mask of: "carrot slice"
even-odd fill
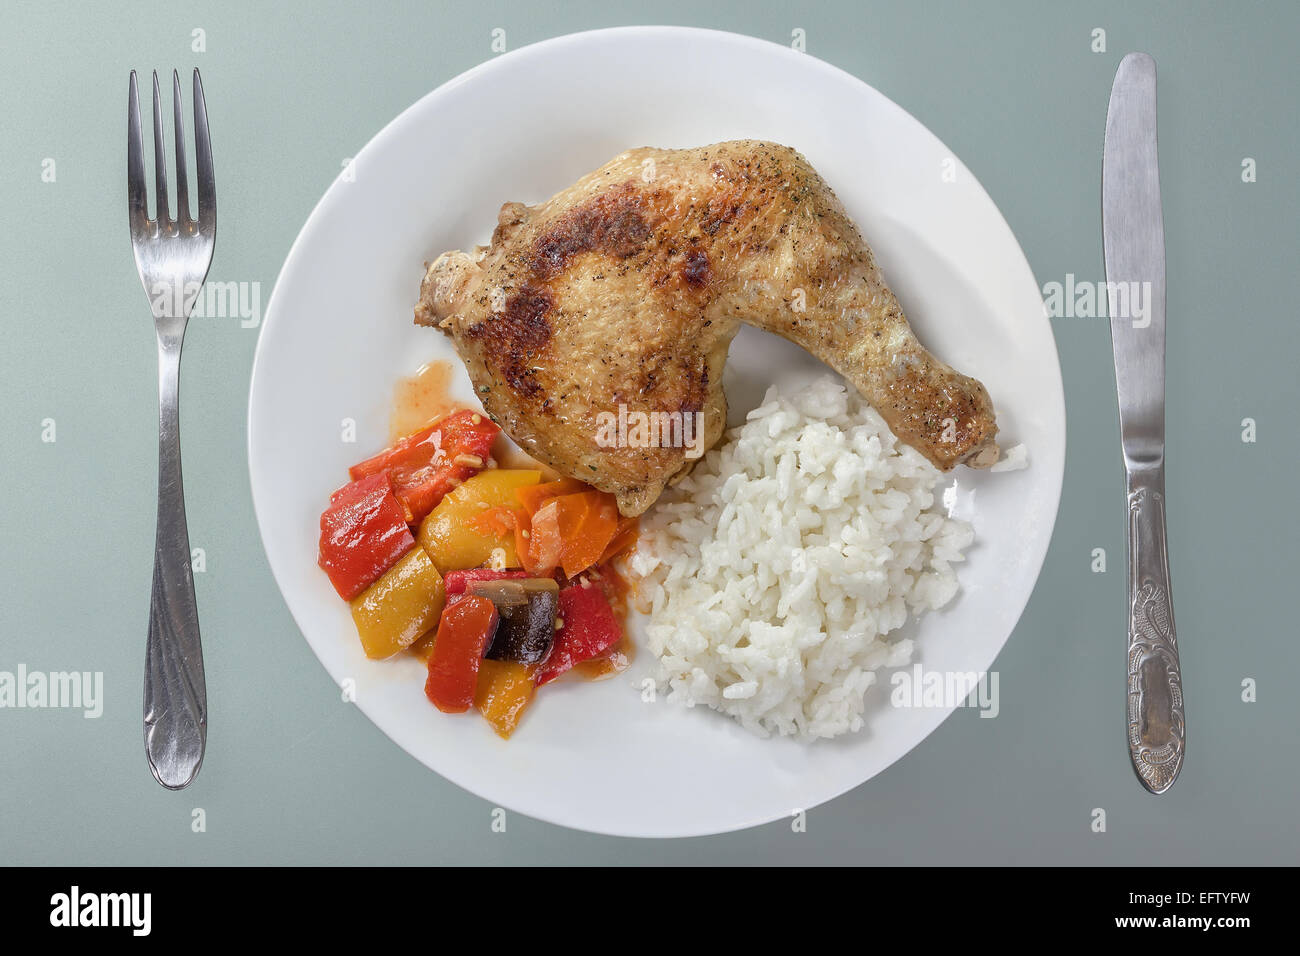
[[[596,563],[600,565],[636,545],[639,535],[639,521],[637,517],[628,517],[619,519],[618,527],[615,533]]]
[[[559,496],[587,491],[590,487],[575,479],[566,478],[557,481],[517,488],[516,493],[526,513],[530,516],[536,513],[546,501]]]
[[[512,509],[502,506],[495,506],[487,509],[467,520],[466,526],[484,536],[496,538],[504,537],[519,527],[521,518],[526,520],[524,515],[516,509]]]
[[[549,574],[559,566],[570,579],[598,562],[624,527],[618,513],[616,500],[613,495],[598,491],[575,479],[565,479],[515,489],[523,510],[515,516],[516,550],[527,571],[534,574]],[[631,541],[623,541],[620,548],[626,547]]]
[[[531,532],[530,521],[525,515],[517,525],[515,531],[516,556],[526,572],[534,573],[531,557]]]
[[[591,491],[555,498],[562,544],[561,565],[567,577],[572,578],[597,562],[615,535],[619,524],[617,506],[613,496],[602,492]]]

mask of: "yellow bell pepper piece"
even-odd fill
[[[407,647],[407,651],[426,663],[431,656],[437,633],[437,628],[433,627]]]
[[[366,655],[373,659],[387,658],[410,645],[437,624],[445,601],[445,586],[441,575],[427,553],[421,547],[415,546],[379,579],[351,602],[352,615]]]
[[[502,549],[505,568],[517,568],[521,566],[516,550],[515,537],[512,530],[500,535],[484,530],[483,521],[475,525],[473,520],[493,508],[518,508],[516,489],[539,483],[542,473],[536,470],[488,469],[470,478],[445,496],[421,524],[418,537],[420,543],[441,573],[478,567],[488,564],[495,549]]]
[[[522,713],[532,699],[535,687],[533,671],[521,663],[485,659],[481,662],[475,696],[475,707],[491,725],[499,736],[507,739],[516,727]]]

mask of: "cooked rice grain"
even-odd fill
[[[912,658],[912,641],[885,639],[912,615],[942,607],[954,598],[959,586],[951,566],[974,540],[971,525],[945,516],[934,495],[942,474],[916,451],[897,441],[877,412],[830,376],[786,395],[770,388],[763,403],[644,518],[640,544],[628,563],[651,604],[647,642],[669,700],[690,706],[704,704],[731,716],[754,733],[832,737],[863,727],[864,696],[882,668],[900,667]]]

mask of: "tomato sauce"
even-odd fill
[[[394,389],[394,399],[389,425],[390,440],[394,442],[416,432],[464,404],[453,399],[449,393],[453,370],[450,361],[438,360],[425,364],[412,376],[399,380]]]

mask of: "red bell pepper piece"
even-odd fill
[[[391,482],[387,474],[381,473],[351,483],[331,495],[330,505],[321,515],[318,565],[326,572],[339,595],[349,602],[380,577],[416,544],[407,524],[405,509],[392,492]]]
[[[354,480],[385,472],[391,476],[394,492],[410,511],[410,523],[419,523],[438,503],[446,493],[481,470],[490,455],[492,443],[499,431],[498,427],[481,414],[466,409],[452,413],[424,429],[403,439],[379,454],[352,467],[349,474]]]
[[[622,637],[622,629],[603,591],[599,587],[575,585],[560,590],[558,597],[558,616],[562,622],[549,655],[537,673],[536,684],[540,686],[555,679],[578,663],[598,656],[611,649]]]
[[[496,631],[499,621],[498,612],[490,600],[471,595],[464,595],[457,601],[446,606],[440,618],[432,653],[428,661],[428,674],[425,687],[426,696],[443,713],[463,713],[473,706],[481,661]]]
[[[506,579],[521,579],[529,577],[528,572],[521,570],[497,570],[482,568],[474,569],[450,571],[444,576],[445,592],[448,595],[464,594],[470,584],[480,581],[490,581]]]

